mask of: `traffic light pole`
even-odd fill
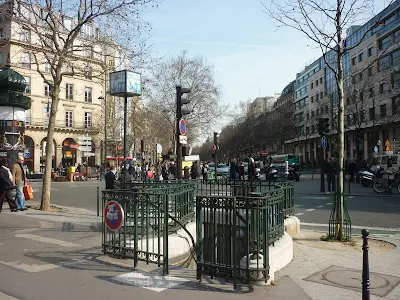
[[[218,141],[217,132],[214,132],[214,143],[215,147],[214,158],[214,165],[215,171],[214,169],[215,175],[215,179],[217,179],[217,160],[218,162],[217,158],[218,146]]]
[[[181,118],[182,113],[181,112],[181,102],[180,104],[181,96],[181,86],[176,86],[176,128],[175,133],[176,147],[176,178],[181,180],[182,176],[182,148],[180,144],[179,138],[180,134],[179,122]]]
[[[325,152],[321,144],[320,151],[320,192],[325,192],[325,176],[324,169],[324,152]]]

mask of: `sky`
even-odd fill
[[[223,93],[223,100],[233,106],[241,101],[245,101],[249,98],[253,99],[259,96],[271,96],[275,93],[280,93],[288,83],[295,79],[296,73],[302,70],[307,63],[321,56],[320,49],[308,46],[309,41],[298,32],[287,28],[281,28],[277,30],[273,22],[263,11],[263,6],[259,0],[165,0],[160,3],[158,8],[150,10],[145,17],[153,26],[153,34],[149,41],[153,46],[153,50],[156,55],[178,55],[181,51],[186,50],[190,56],[202,56],[214,65],[216,82],[221,86]]]

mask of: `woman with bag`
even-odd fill
[[[8,202],[11,212],[17,212],[17,206],[13,200],[12,197],[11,192],[14,187],[12,181],[12,176],[10,171],[8,167],[8,163],[7,160],[2,160],[0,163],[1,168],[0,169],[0,212],[1,212],[3,205],[4,201]]]
[[[25,179],[26,181],[25,174],[23,168],[24,158],[22,154],[18,154],[17,161],[12,167],[11,173],[12,173],[13,180],[13,184],[16,189],[16,192],[15,201],[19,211],[20,209],[21,211],[26,210],[25,195],[24,197],[23,189],[25,185]]]

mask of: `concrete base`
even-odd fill
[[[292,261],[293,257],[293,241],[290,235],[285,232],[283,237],[276,241],[274,245],[269,247],[269,256],[270,270],[269,274],[270,278],[267,283],[267,285],[271,284],[271,281],[274,281],[274,274],[286,266]]]
[[[292,237],[300,233],[300,221],[297,217],[293,216],[290,216],[284,220],[285,231]]]

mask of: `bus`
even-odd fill
[[[275,165],[284,165],[286,161],[287,161],[289,165],[295,164],[295,165],[299,166],[300,164],[300,157],[299,155],[291,154],[285,154],[281,155],[275,155],[271,156],[271,163]]]

